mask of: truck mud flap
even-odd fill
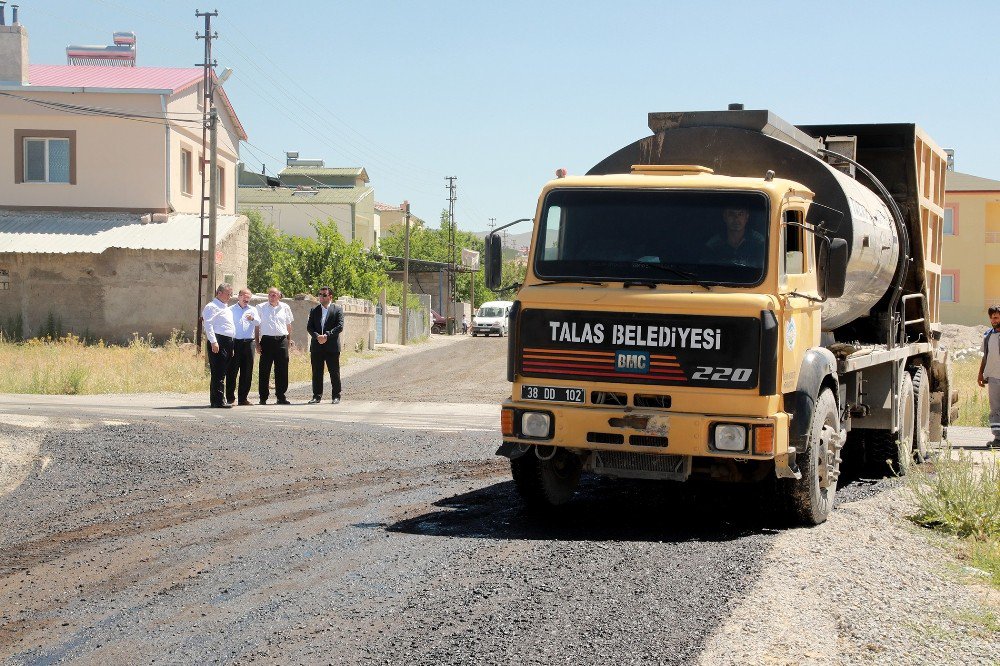
[[[512,460],[519,458],[527,453],[531,450],[531,445],[508,442],[504,442],[497,450],[495,455],[506,457]]]

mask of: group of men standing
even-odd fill
[[[257,306],[249,304],[252,294],[249,289],[240,289],[236,304],[228,305],[233,292],[230,284],[221,284],[216,289],[215,298],[204,307],[202,314],[207,343],[210,372],[210,403],[212,408],[252,405],[248,398],[251,388],[255,353],[259,354],[258,385],[259,404],[266,405],[270,395],[270,380],[273,367],[275,392],[278,405],[291,405],[286,396],[288,384],[289,348],[294,316],[288,304],[281,301],[281,293],[275,286],[267,290],[267,302]],[[332,302],[333,294],[328,286],[318,292],[320,304],[310,311],[307,328],[311,338],[310,350],[312,370],[313,398],[308,404],[316,404],[321,401],[323,389],[323,368],[327,368],[330,376],[333,404],[340,403],[341,389],[339,365],[340,346],[339,337],[344,325],[343,310]]]

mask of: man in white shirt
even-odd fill
[[[291,404],[286,398],[288,383],[289,345],[294,317],[289,306],[281,301],[281,292],[275,287],[270,287],[267,292],[268,302],[257,307],[261,325],[257,327],[258,342],[257,350],[260,355],[258,371],[258,382],[260,405],[266,404],[269,397],[269,386],[272,364],[274,368],[275,391],[277,398],[277,404],[286,405]]]
[[[210,405],[215,408],[225,408],[232,407],[225,401],[224,386],[227,371],[233,355],[234,345],[235,327],[228,301],[232,293],[232,286],[224,283],[217,286],[214,299],[203,307],[202,318],[207,341],[210,372]]]
[[[986,446],[1000,447],[1000,306],[994,305],[988,309],[991,327],[984,335],[983,350],[983,356],[978,376],[978,383],[980,387],[988,386],[988,395],[990,407],[990,425],[993,436],[992,441],[988,442]]]
[[[243,288],[238,293],[238,302],[230,307],[235,327],[234,354],[226,375],[226,390],[227,402],[249,407],[248,396],[251,386],[254,362],[254,353],[257,331],[260,321],[257,308],[249,304],[252,294],[249,289]],[[239,379],[237,392],[237,374]]]

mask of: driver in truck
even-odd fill
[[[730,207],[723,210],[723,219],[725,223],[725,237],[721,234],[716,234],[707,242],[706,247],[716,253],[717,257],[741,265],[752,265],[759,266],[765,254],[765,239],[757,230],[747,229],[750,215],[749,209],[745,207]]]

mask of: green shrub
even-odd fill
[[[908,477],[908,486],[913,494],[918,510],[911,518],[919,524],[940,529],[964,537],[971,537],[983,540],[1000,538],[1000,466],[995,458],[989,458],[980,468],[975,465],[971,455],[966,451],[955,452],[947,446],[937,459],[921,468],[914,467]]]

